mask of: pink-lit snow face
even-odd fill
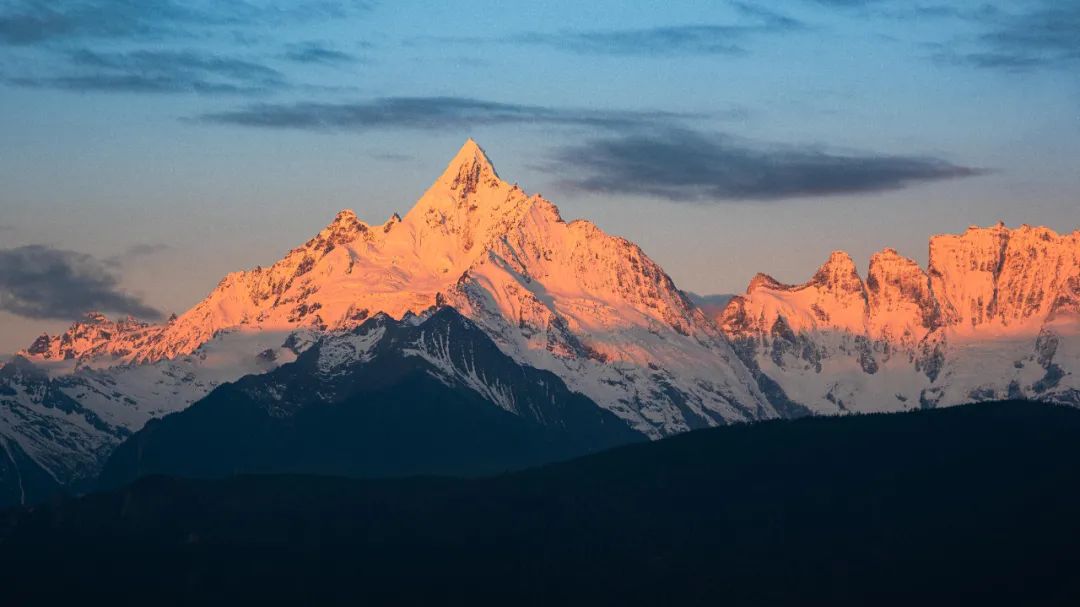
[[[1044,330],[1066,335],[1076,327],[1078,234],[1061,236],[1043,228],[986,228],[932,239],[929,272],[890,248],[873,255],[865,282],[848,253],[835,251],[805,285],[785,285],[761,274],[713,320],[688,303],[665,273],[632,242],[609,236],[588,221],[565,222],[553,204],[501,179],[480,147],[470,139],[404,218],[395,215],[381,225],[366,224],[351,211],[342,211],[325,229],[272,266],[228,275],[203,302],[162,326],[93,318],[58,338],[40,340],[27,354],[39,360],[79,359],[88,365],[157,361],[191,354],[220,334],[285,334],[297,329],[319,332],[350,329],[381,312],[397,318],[450,304],[481,326],[505,351],[523,363],[557,373],[569,384],[650,434],[678,431],[685,417],[648,401],[662,398],[669,384],[688,397],[686,407],[725,419],[742,419],[745,402],[772,416],[771,405],[727,341],[732,340],[794,400],[823,412],[844,411],[856,401],[871,409],[909,408],[929,399],[940,404],[970,400],[973,387],[1005,395],[1012,386],[1037,386],[1046,365],[1025,363]],[[1003,384],[992,389],[980,384],[980,373],[990,370]],[[941,372],[957,378],[948,395],[935,382]],[[1054,346],[1064,357],[1069,346]]]
[[[766,276],[756,277],[745,295],[734,299],[716,319],[732,339],[758,341],[757,363],[793,397],[819,411],[876,410],[962,403],[981,398],[1010,398],[1017,394],[1045,395],[1051,390],[1069,391],[1071,384],[1047,383],[1046,375],[1057,376],[1060,365],[1076,366],[1075,337],[1080,326],[1080,232],[1060,236],[1049,229],[1026,226],[1011,230],[1000,224],[989,228],[971,228],[961,235],[942,235],[931,238],[929,272],[890,248],[872,256],[865,285],[858,277],[848,256],[836,252],[811,281],[801,285],[783,285]]]
[[[573,328],[585,331],[613,331],[651,321],[675,326],[683,333],[703,332],[664,272],[630,242],[608,236],[587,221],[565,223],[552,203],[501,180],[477,143],[468,140],[443,173],[402,220],[395,216],[382,225],[367,225],[351,211],[342,211],[326,229],[271,267],[229,274],[206,299],[173,321],[157,326],[134,323],[111,323],[100,317],[76,328],[77,339],[66,339],[61,353],[58,340],[43,348],[52,357],[94,355],[126,351],[125,360],[152,360],[190,353],[218,331],[242,325],[272,331],[304,326],[325,329],[349,328],[380,311],[398,318],[409,312],[419,313],[435,304],[438,293],[452,299],[459,282],[486,282],[507,315],[520,314],[507,297],[510,284],[495,286],[505,272],[514,283],[527,278],[525,291],[565,317]]]
[[[685,419],[667,399],[665,386],[677,386],[688,409],[705,419],[745,418],[745,406],[772,411],[716,326],[686,300],[666,274],[634,244],[608,235],[587,221],[564,222],[553,204],[501,179],[480,147],[469,139],[446,169],[402,219],[395,216],[381,225],[368,225],[346,210],[316,236],[272,266],[228,275],[203,302],[162,326],[115,324],[100,318],[73,328],[79,339],[61,337],[36,343],[33,356],[145,363],[191,354],[223,332],[285,333],[298,328],[319,331],[347,330],[382,312],[398,319],[446,303],[481,325],[505,351],[522,362],[560,375],[568,385],[610,408],[647,434],[658,435],[689,428]]]
[[[332,372],[337,364],[363,363],[380,332],[343,333],[379,314],[415,319],[440,305],[453,306],[517,363],[546,371],[653,439],[705,425],[782,416],[798,406],[822,414],[899,410],[1021,395],[1065,402],[1080,391],[1080,291],[1079,234],[1061,236],[1042,228],[985,228],[932,239],[929,271],[889,248],[872,256],[865,282],[850,255],[836,250],[806,284],[784,285],[762,273],[714,319],[689,303],[663,270],[630,241],[608,235],[588,221],[565,222],[553,204],[501,179],[482,150],[470,139],[404,218],[394,215],[380,225],[370,225],[345,210],[314,237],[271,266],[227,275],[208,297],[183,314],[157,325],[92,315],[62,335],[38,339],[24,354],[62,385],[63,394],[94,413],[105,425],[88,425],[85,418],[42,405],[43,390],[16,382],[14,397],[26,411],[40,411],[47,425],[18,424],[0,429],[20,441],[42,466],[65,478],[95,469],[99,453],[148,420],[186,407],[223,383],[289,363],[323,337],[319,372]],[[465,362],[460,378],[497,406],[513,412],[513,392],[487,381],[484,368]],[[59,445],[41,426],[78,439]],[[439,351],[407,351],[442,365]]]

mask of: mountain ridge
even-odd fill
[[[1033,398],[1080,405],[1080,231],[1061,236],[1045,228],[995,226],[931,238],[928,269],[888,248],[873,255],[864,281],[849,254],[838,250],[802,285],[786,285],[762,273],[720,310],[695,303],[641,248],[582,219],[565,222],[555,204],[502,179],[482,148],[470,138],[404,217],[395,213],[382,224],[367,224],[352,210],[343,210],[320,232],[270,266],[228,274],[207,297],[186,312],[155,326],[132,319],[114,321],[93,313],[61,335],[41,337],[18,356],[45,373],[51,385],[13,377],[0,382],[0,438],[11,446],[7,464],[24,457],[57,478],[83,482],[115,447],[149,421],[187,408],[223,385],[289,365],[320,340],[353,330],[380,314],[417,323],[444,307],[455,308],[519,366],[553,373],[571,390],[616,416],[633,431],[654,439],[693,429],[768,418],[932,407],[999,398]],[[19,475],[0,471],[0,484],[17,495]],[[64,398],[101,421],[97,427]]]
[[[760,273],[715,319],[750,365],[758,365],[794,399],[818,412],[844,412],[853,401],[886,402],[893,397],[899,408],[953,404],[979,399],[1028,397],[1080,404],[1080,387],[1073,372],[1080,369],[1075,348],[1080,319],[1076,286],[1080,283],[1080,230],[1062,236],[1047,228],[1026,226],[1010,229],[1002,223],[986,228],[972,226],[962,235],[936,235],[929,240],[930,260],[926,269],[889,247],[872,255],[865,282],[848,255],[836,251],[807,283],[788,286]],[[885,382],[873,377],[881,371],[892,376]]]
[[[777,414],[739,364],[718,329],[681,293],[662,269],[631,241],[609,235],[587,220],[564,221],[553,203],[502,180],[481,147],[470,138],[404,218],[376,226],[365,225],[352,211],[342,211],[327,228],[269,268],[229,274],[208,297],[172,322],[157,328],[140,325],[129,332],[116,328],[111,345],[89,348],[90,359],[116,357],[112,363],[151,363],[190,354],[220,331],[244,327],[257,330],[348,330],[379,311],[399,319],[407,313],[418,314],[442,302],[453,305],[482,324],[511,355],[528,364],[555,372],[582,392],[655,437],[732,418],[750,419]],[[652,378],[658,369],[669,369],[674,377]],[[55,353],[56,346],[41,344],[35,350]],[[79,359],[82,354],[72,347],[64,356]],[[681,387],[678,378],[692,373]]]

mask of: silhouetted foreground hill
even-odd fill
[[[472,476],[490,475],[568,459],[647,438],[578,392],[572,392],[556,375],[519,364],[502,352],[482,330],[451,307],[444,307],[421,322],[397,321],[385,315],[374,316],[352,332],[329,337],[307,350],[293,363],[222,386],[187,409],[150,422],[114,450],[98,479],[102,489],[122,486],[147,475],[214,478],[247,473],[320,474],[367,478],[419,475]]]
[[[1080,410],[1021,402],[1002,402],[915,413],[770,422],[699,431],[653,443],[632,445],[565,463],[489,479],[352,480],[304,476],[246,476],[220,480],[144,479],[122,490],[5,514],[0,529],[0,573],[5,601],[75,598],[82,604],[103,600],[250,602],[265,599],[317,604],[345,598],[356,604],[418,602],[532,604],[702,603],[719,604],[986,604],[1078,603],[1080,580],[1075,558],[1080,532]]]

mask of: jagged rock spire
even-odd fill
[[[809,283],[813,284],[850,291],[859,291],[862,287],[862,281],[858,274],[856,266],[852,258],[846,251],[832,251],[829,258],[818,270]]]
[[[450,162],[438,181],[448,185],[464,194],[474,192],[479,184],[485,181],[499,181],[500,179],[492,163],[482,148],[470,137]]]

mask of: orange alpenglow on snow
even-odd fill
[[[664,271],[630,241],[608,235],[588,221],[564,222],[554,204],[501,179],[482,149],[470,138],[442,173],[403,218],[376,225],[365,224],[351,211],[342,211],[326,229],[271,267],[229,274],[207,298],[169,324],[107,331],[108,339],[73,342],[58,337],[35,345],[37,358],[68,357],[91,364],[158,361],[191,354],[222,332],[287,332],[294,329],[347,330],[380,311],[396,318],[424,312],[437,304],[450,304],[486,329],[506,352],[528,364],[557,373],[571,386],[607,406],[646,433],[657,435],[689,429],[691,423],[716,424],[727,420],[776,415],[748,371],[732,361],[738,360],[718,328],[684,297]],[[669,401],[650,368],[678,368],[677,384],[684,384],[680,404],[704,421],[687,421]]]
[[[963,235],[938,235],[931,239],[928,271],[889,248],[872,256],[865,284],[847,254],[835,252],[812,280],[802,285],[782,285],[764,274],[754,278],[745,296],[736,296],[716,319],[731,339],[753,353],[754,362],[792,398],[818,412],[840,412],[851,409],[886,410],[1019,396],[1071,400],[1076,389],[1064,381],[1062,368],[1080,368],[1080,345],[1074,341],[1080,329],[1080,232],[1062,236],[1047,228],[1026,226],[1010,229],[1001,224],[987,228],[971,227]]]
[[[1018,396],[1080,405],[1080,232],[1061,236],[1045,228],[972,228],[964,234],[933,237],[928,270],[888,248],[872,256],[865,282],[850,255],[837,250],[805,285],[785,285],[761,273],[713,319],[691,303],[658,265],[630,241],[608,235],[587,220],[564,222],[554,204],[501,179],[482,149],[470,139],[404,218],[395,214],[381,225],[370,225],[346,209],[316,236],[271,266],[228,275],[200,304],[160,325],[110,320],[96,313],[58,337],[42,336],[14,362],[0,368],[6,406],[19,408],[18,416],[0,417],[0,436],[63,485],[94,476],[111,448],[151,419],[184,409],[218,386],[295,361],[317,343],[323,344],[314,372],[326,377],[365,359],[380,331],[348,333],[381,313],[422,328],[434,309],[451,305],[518,365],[546,370],[633,429],[652,438],[725,423],[816,413],[892,411]],[[490,381],[482,364],[443,370],[506,411],[514,411],[514,388]],[[448,357],[406,345],[403,355],[429,357],[435,365],[454,365]],[[452,335],[430,335],[430,344],[450,344]]]

